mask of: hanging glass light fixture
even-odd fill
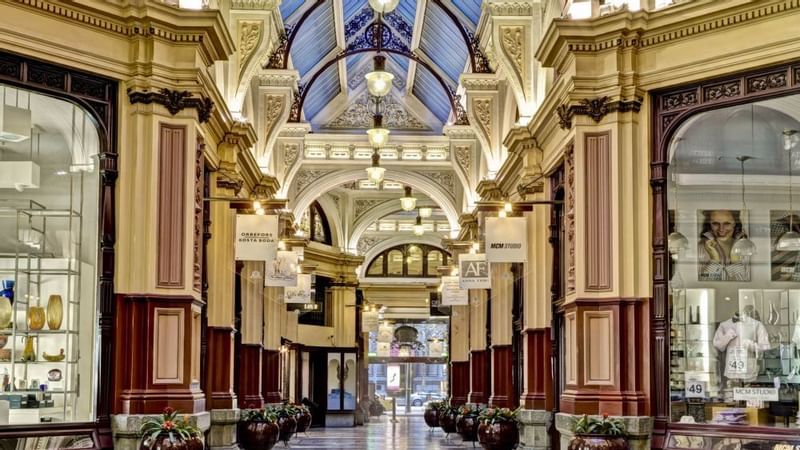
[[[793,203],[793,169],[794,164],[792,146],[790,146],[786,149],[789,150],[789,226],[788,231],[782,234],[776,244],[776,250],[781,251],[800,251],[800,234],[794,231],[793,216],[794,218]],[[785,131],[783,136],[786,136]]]
[[[394,10],[399,4],[399,0],[369,0],[369,4],[372,9],[378,13],[387,14]]]
[[[382,114],[375,114],[373,118],[373,127],[367,131],[369,141],[373,148],[378,149],[384,147],[387,143],[390,130],[382,126]]]
[[[404,186],[404,193],[405,191],[404,197],[400,197],[401,208],[405,211],[412,211],[416,207],[416,203],[417,199],[412,196],[412,190],[411,186]]]
[[[675,179],[673,187],[673,192],[675,208],[675,212],[676,230],[672,232],[668,235],[668,249],[671,255],[677,255],[689,248],[689,242],[686,236],[677,230],[677,223],[680,211],[678,204],[678,183]]]
[[[425,218],[429,218],[432,216],[433,210],[432,208],[428,207],[420,207],[418,211],[420,217]]]
[[[756,254],[757,249],[755,244],[745,234],[745,236],[735,241],[730,252],[734,255],[742,257],[748,257]],[[741,164],[741,179],[742,201],[742,215],[747,215],[747,208],[745,198],[745,187],[744,166],[744,162],[752,158],[744,155],[737,157]]]
[[[373,150],[372,159],[372,165],[366,169],[367,174],[369,180],[379,185],[384,179],[385,169],[380,166],[380,155],[377,148]]]
[[[424,233],[424,228],[422,224],[422,220],[421,216],[417,215],[415,225],[412,227],[414,235],[418,236],[422,236]]]
[[[394,79],[394,75],[385,70],[385,63],[386,57],[381,55],[377,55],[373,58],[374,62],[374,70],[368,73],[364,76],[366,80],[368,89],[371,95],[378,97],[382,97],[388,94],[392,87],[392,80]]]

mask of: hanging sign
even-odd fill
[[[390,342],[377,342],[377,347],[376,352],[377,356],[382,357],[386,357],[390,356],[390,350],[391,346]]]
[[[394,336],[394,327],[389,324],[385,323],[379,326],[377,340],[379,342],[385,342],[389,343],[393,340]]]
[[[468,290],[460,287],[459,276],[441,276],[442,284],[442,305],[468,305]]]
[[[487,289],[491,288],[491,281],[490,277],[489,264],[486,260],[486,254],[461,254],[459,258],[460,287],[463,289]]]
[[[362,332],[365,333],[376,331],[378,330],[379,319],[377,311],[362,311]]]
[[[733,392],[735,402],[736,401],[779,401],[779,393],[777,388],[751,387],[734,387]]]
[[[275,215],[247,215],[243,214],[236,217],[235,259],[245,261],[270,261],[274,259],[277,250],[278,234],[278,217]]]
[[[527,257],[527,221],[525,217],[516,217],[502,218],[490,217],[486,219],[486,241],[485,245],[486,251],[486,259],[490,262],[525,262]]]
[[[297,286],[297,254],[293,251],[277,251],[274,259],[266,262],[265,279],[265,286],[274,286],[293,287]]]
[[[297,274],[297,285],[294,287],[286,287],[284,290],[284,303],[307,303],[311,302],[311,274]]]
[[[387,366],[387,390],[396,390],[400,388],[400,366],[391,364]]]

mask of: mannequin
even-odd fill
[[[760,321],[753,305],[748,305],[743,308],[741,315],[737,312],[732,318],[720,323],[713,338],[714,347],[721,352],[726,351],[726,356],[724,374],[726,378],[747,381],[753,381],[758,375],[758,360],[760,353],[770,349],[769,336],[765,326]]]

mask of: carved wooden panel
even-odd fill
[[[157,286],[163,288],[184,288],[184,248],[185,187],[186,167],[185,163],[186,147],[185,139],[186,135],[186,127],[166,124],[161,123],[160,130],[158,165],[158,206],[156,264]]]
[[[585,245],[586,256],[585,267],[587,291],[607,291],[612,289],[613,253],[612,216],[612,185],[610,132],[585,134],[584,147],[586,166],[585,181],[585,207],[586,227]]]
[[[564,207],[564,223],[566,242],[566,294],[574,293],[576,289],[575,268],[575,203],[575,171],[574,146],[571,142],[566,151],[564,164],[565,178],[564,186],[565,190]]]
[[[193,289],[197,292],[202,292],[202,265],[203,237],[204,179],[204,170],[205,166],[204,153],[205,145],[203,139],[199,138],[196,146],[194,164],[195,171],[194,184],[194,202],[193,233]]]
[[[184,342],[185,337],[184,320],[184,308],[165,308],[155,307],[153,318],[153,384],[177,384],[183,382]]]
[[[614,332],[613,316],[611,311],[584,311],[584,317],[585,329],[583,335],[585,380],[584,385],[598,385],[613,386],[615,382],[614,373],[617,363],[613,336]]]
[[[565,326],[565,343],[566,341],[565,355],[567,355],[565,367],[566,376],[565,380],[568,385],[576,385],[578,382],[578,360],[577,329],[576,312],[570,312],[564,314]]]

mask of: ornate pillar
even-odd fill
[[[491,314],[491,393],[488,404],[501,407],[511,407],[513,403],[512,368],[513,364],[512,353],[512,323],[513,284],[514,280],[510,263],[491,263],[491,270],[492,285],[490,302]]]
[[[262,347],[264,291],[264,262],[245,261],[240,273],[241,319],[241,342],[238,349],[237,361],[238,367],[238,395],[241,405],[246,408],[259,408],[263,405],[262,390]]]
[[[332,293],[331,303],[333,316],[334,340],[334,346],[339,347],[356,347],[356,320],[355,316],[356,310],[356,305],[355,286],[351,284],[334,284],[330,289]]]
[[[470,290],[469,294],[470,298],[470,328],[469,332],[470,352],[469,356],[470,370],[470,390],[468,398],[469,403],[482,404],[487,404],[490,391],[490,359],[491,354],[487,347],[486,323],[489,304],[488,297],[488,290]]]
[[[470,386],[469,338],[469,306],[451,306],[450,339],[450,400],[453,405],[459,405],[467,403]]]
[[[263,327],[264,343],[262,354],[262,372],[261,387],[263,398],[266,403],[277,403],[281,402],[280,377],[280,354],[282,313],[285,309],[283,302],[283,287],[264,287]]]

